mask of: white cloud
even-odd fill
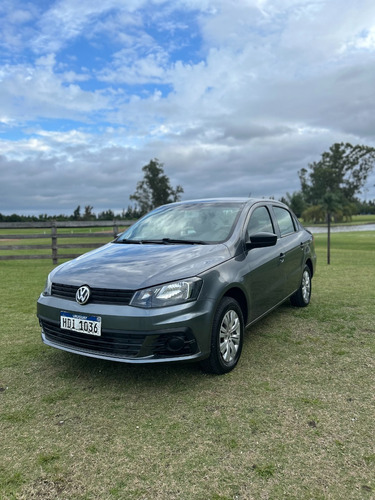
[[[79,85],[71,82],[71,73],[55,73],[53,67],[53,56],[49,56],[33,65],[29,64],[17,65],[5,65],[0,75],[0,105],[3,112],[19,122],[23,123],[41,118],[52,118],[88,120],[91,112],[111,108],[110,98],[100,91],[90,92],[81,89]]]
[[[213,195],[272,195],[278,197],[299,188],[298,170],[315,160],[334,142],[347,141],[375,146],[375,99],[374,94],[375,4],[369,0],[343,5],[342,0],[133,0],[81,0],[61,0],[49,3],[47,9],[21,0],[4,0],[0,7],[4,19],[0,23],[0,167],[1,174],[0,211],[28,209],[47,211],[54,203],[60,211],[72,211],[78,205],[91,204],[96,210],[126,207],[140,177],[142,166],[155,156],[162,161],[173,185],[181,184],[189,198]],[[367,198],[375,198],[374,181],[370,178]]]
[[[74,0],[61,0],[51,5],[49,9],[43,13],[39,21],[39,35],[33,39],[33,47],[35,51],[42,52],[46,51],[53,52],[60,50],[66,43],[75,39],[84,33],[92,26],[97,16],[102,15],[112,9],[121,7],[121,2],[118,0],[109,0],[104,3],[94,0],[82,0],[78,2]]]

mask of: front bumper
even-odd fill
[[[209,355],[210,346],[212,302],[208,301],[197,301],[177,306],[155,309],[143,309],[127,306],[100,304],[81,306],[75,302],[60,298],[40,295],[37,306],[37,314],[42,330],[42,340],[47,345],[70,352],[96,358],[129,363],[155,363],[181,361],[194,361],[203,359]],[[60,328],[60,315],[62,311],[76,314],[101,316],[102,320],[102,334],[98,336],[75,332]]]

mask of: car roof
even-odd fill
[[[231,203],[243,205],[245,204],[252,205],[259,202],[268,203],[276,203],[282,205],[282,203],[274,199],[260,198],[250,197],[252,198],[240,197],[219,197],[215,198],[208,198],[185,200],[169,204],[170,205],[180,205],[189,204],[219,203],[217,204],[226,203]]]

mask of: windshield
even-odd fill
[[[205,244],[223,242],[229,237],[237,217],[243,206],[239,203],[200,202],[200,203],[189,203],[177,205],[166,205],[155,210],[138,221],[118,238],[117,242],[148,243],[146,242]]]

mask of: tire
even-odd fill
[[[305,265],[302,275],[301,282],[299,289],[292,295],[290,299],[293,306],[300,307],[305,307],[309,305],[311,297],[312,286],[311,279],[311,272],[309,266]]]
[[[244,331],[244,323],[241,309],[236,300],[230,297],[224,297],[220,303],[215,313],[212,330],[211,341],[211,349],[210,356],[201,362],[201,369],[207,373],[218,374],[224,374],[230,372],[237,365],[242,351]]]

